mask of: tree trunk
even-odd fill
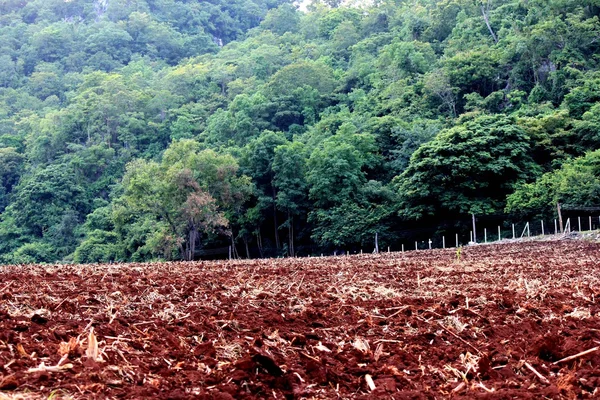
[[[243,238],[245,247],[246,254],[246,258],[249,259],[250,259],[250,256],[248,243],[248,239],[246,235],[245,234]]]
[[[257,243],[259,250],[260,257],[263,258],[264,256],[263,249],[261,232],[260,231],[260,226],[257,232]]]
[[[183,244],[179,244],[179,250],[181,255],[180,257],[185,260],[185,258],[187,253],[187,249]],[[171,259],[170,256],[166,259],[170,260]],[[166,257],[166,254],[165,255]]]
[[[489,10],[483,5],[481,5],[481,9],[484,20],[489,31],[493,39],[496,44],[498,43],[498,39],[490,24],[487,12],[488,13]]]
[[[458,116],[457,115],[456,107],[456,103],[453,101],[451,101],[450,104],[451,111],[454,117]]]
[[[232,231],[231,238],[231,243],[233,255],[234,260],[235,259],[239,259],[239,255],[237,249],[235,245],[233,232]]]
[[[198,238],[198,231],[196,227],[192,225],[191,231],[190,229],[189,235],[188,250],[185,258],[186,258],[187,261],[193,261],[195,256],[195,251],[196,245]]]
[[[293,218],[289,210],[288,211],[288,237],[289,255],[290,257],[294,257],[294,250],[293,229]]]
[[[562,215],[560,203],[557,202],[557,209],[559,221],[560,229],[560,230],[561,235],[564,231]]]
[[[281,246],[278,233],[278,222],[277,217],[276,196],[276,191],[275,187],[271,184],[272,188],[273,210],[274,216],[274,228],[275,240],[276,248],[278,251],[281,247]]]

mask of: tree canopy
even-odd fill
[[[435,231],[441,221],[457,221],[471,213],[516,219],[552,215],[556,202],[583,207],[598,207],[597,160],[600,147],[600,5],[591,0],[492,0],[481,2],[462,0],[384,0],[353,7],[339,1],[313,1],[303,12],[290,0],[134,0],[40,0],[22,1],[0,0],[0,262],[96,262],[162,259],[194,259],[230,246],[236,256],[291,256],[372,246],[376,233],[383,244],[391,244],[420,223]]]

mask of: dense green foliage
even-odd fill
[[[524,183],[512,194],[507,199],[507,210],[518,215],[529,216],[533,214],[543,218],[548,216],[557,203],[561,203],[563,208],[584,207],[597,207],[600,202],[600,150],[596,150],[581,157],[567,162],[558,170],[546,173],[533,183]]]
[[[371,246],[377,232],[382,246],[394,242],[413,221],[457,220],[468,214],[497,215],[507,211],[513,219],[552,214],[557,201],[579,206],[599,206],[600,92],[600,2],[596,0],[383,0],[363,9],[339,6],[338,1],[314,1],[307,12],[300,12],[288,0],[36,0],[30,1],[0,0],[0,262],[99,261],[198,258],[204,249],[234,246],[241,256],[289,255]]]

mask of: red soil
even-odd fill
[[[600,398],[600,350],[557,364],[560,359],[600,346],[600,244],[560,241],[463,248],[458,261],[455,249],[331,258],[86,266],[0,266],[0,398],[34,398],[54,394],[55,398],[161,398],[165,399],[346,398],[358,399],[523,398]],[[94,352],[94,336],[98,341],[98,358]],[[368,387],[371,376],[375,389]]]

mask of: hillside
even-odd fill
[[[600,30],[598,1],[550,0],[441,0],[381,1],[370,7],[347,7],[334,0],[312,3],[304,13],[285,0],[221,1],[129,0],[0,0],[0,259],[1,263],[129,261],[192,259],[232,244],[241,257],[306,254],[371,246],[377,232],[381,246],[393,245],[419,228],[438,233],[456,228],[468,214],[512,220],[553,216],[557,201],[577,208],[600,205]]]

